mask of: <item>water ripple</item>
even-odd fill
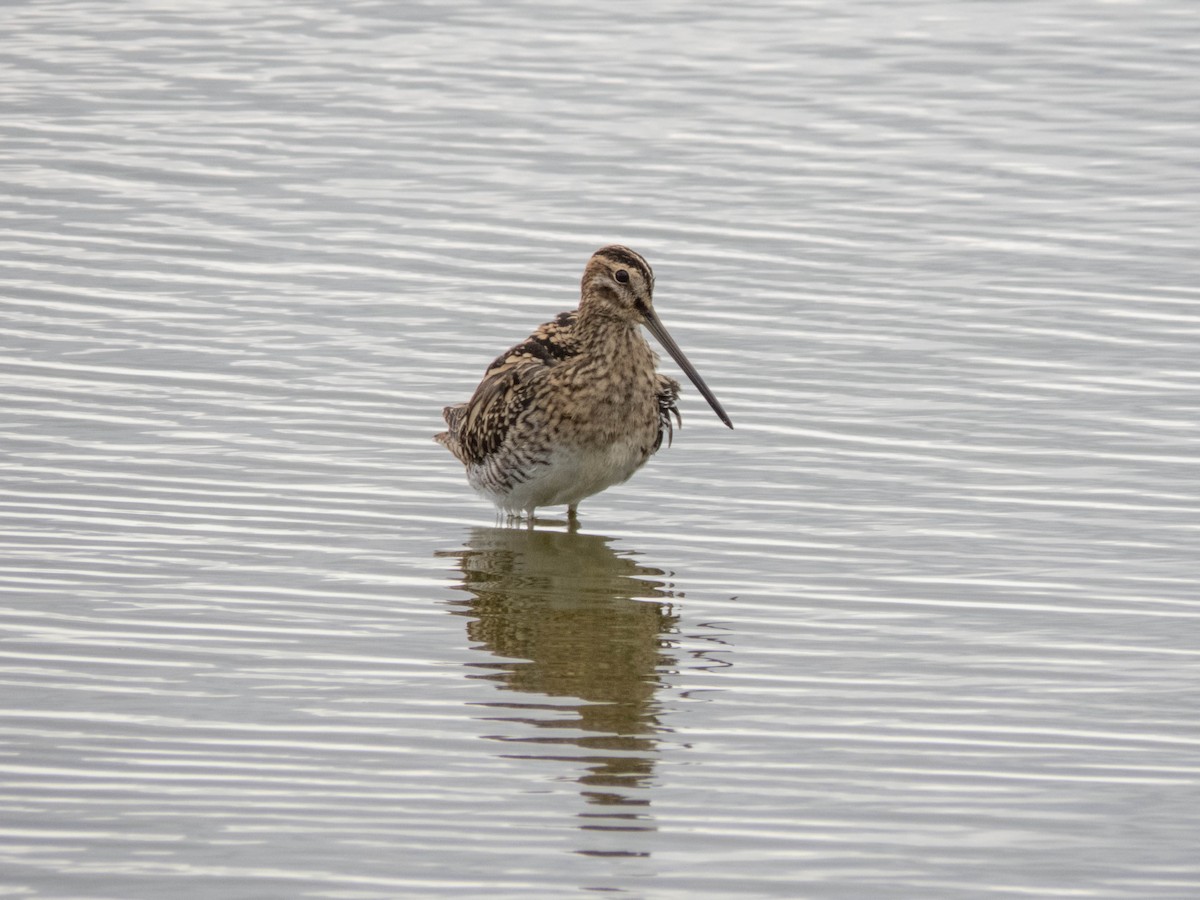
[[[32,897],[290,896],[551,898],[570,890],[617,890],[641,897],[1078,896],[1116,900],[1197,896],[1197,639],[1197,338],[1196,19],[1188,3],[1044,4],[1021,12],[917,0],[903,4],[604,7],[242,3],[105,5],[85,1],[11,9],[0,65],[9,114],[0,126],[0,409],[0,891]],[[728,433],[689,389],[675,443],[629,483],[585,503],[583,530],[502,528],[432,437],[443,405],[466,398],[495,354],[574,302],[580,267],[594,247],[619,239],[644,251],[657,270],[656,307],[736,421]]]

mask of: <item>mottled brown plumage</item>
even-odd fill
[[[469,483],[507,513],[532,515],[536,507],[566,504],[573,519],[581,499],[628,479],[672,434],[671,415],[678,421],[678,382],[655,371],[656,357],[637,327],[644,324],[660,341],[730,428],[728,416],[660,323],[652,307],[653,273],[642,256],[617,244],[597,250],[584,270],[579,308],[542,325],[528,338],[492,362],[470,401],[444,409],[448,430],[435,436],[466,466]]]

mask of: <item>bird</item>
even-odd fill
[[[640,330],[643,325],[681,368],[725,425],[734,428],[729,416],[661,322],[653,306],[654,274],[644,257],[624,245],[604,245],[591,256],[583,271],[579,307],[543,324],[491,363],[470,400],[443,409],[447,430],[434,436],[465,466],[468,483],[511,519],[524,516],[532,527],[536,508],[567,505],[569,522],[577,523],[579,502],[629,478],[673,435],[672,419],[683,424],[677,405],[680,383],[656,370],[657,357]]]

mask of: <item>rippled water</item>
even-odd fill
[[[1200,471],[1200,171],[1200,21],[1191,2],[617,4],[348,3],[41,3],[8,7],[0,56],[0,278],[0,579],[0,894],[31,898],[558,897],[603,890],[635,897],[940,898],[985,897],[1192,898],[1200,895]],[[735,420],[729,433],[689,388],[677,440],[629,483],[584,503],[579,534],[550,518],[533,531],[501,527],[432,436],[443,404],[465,400],[493,356],[575,301],[581,265],[599,244],[631,244],[656,266],[658,311]]]

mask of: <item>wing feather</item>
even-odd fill
[[[660,447],[665,434],[669,448],[673,438],[672,414],[676,423],[681,427],[681,417],[677,404],[680,388],[679,382],[659,372],[656,376],[656,392],[659,410],[659,431],[654,448],[656,452]]]
[[[449,429],[435,438],[447,446],[465,465],[479,464],[498,451],[510,431],[536,396],[538,387],[550,368],[578,352],[571,330],[577,316],[575,311],[561,314],[553,321],[543,324],[526,340],[510,349],[492,362],[471,399],[465,403],[445,408],[443,414]]]

